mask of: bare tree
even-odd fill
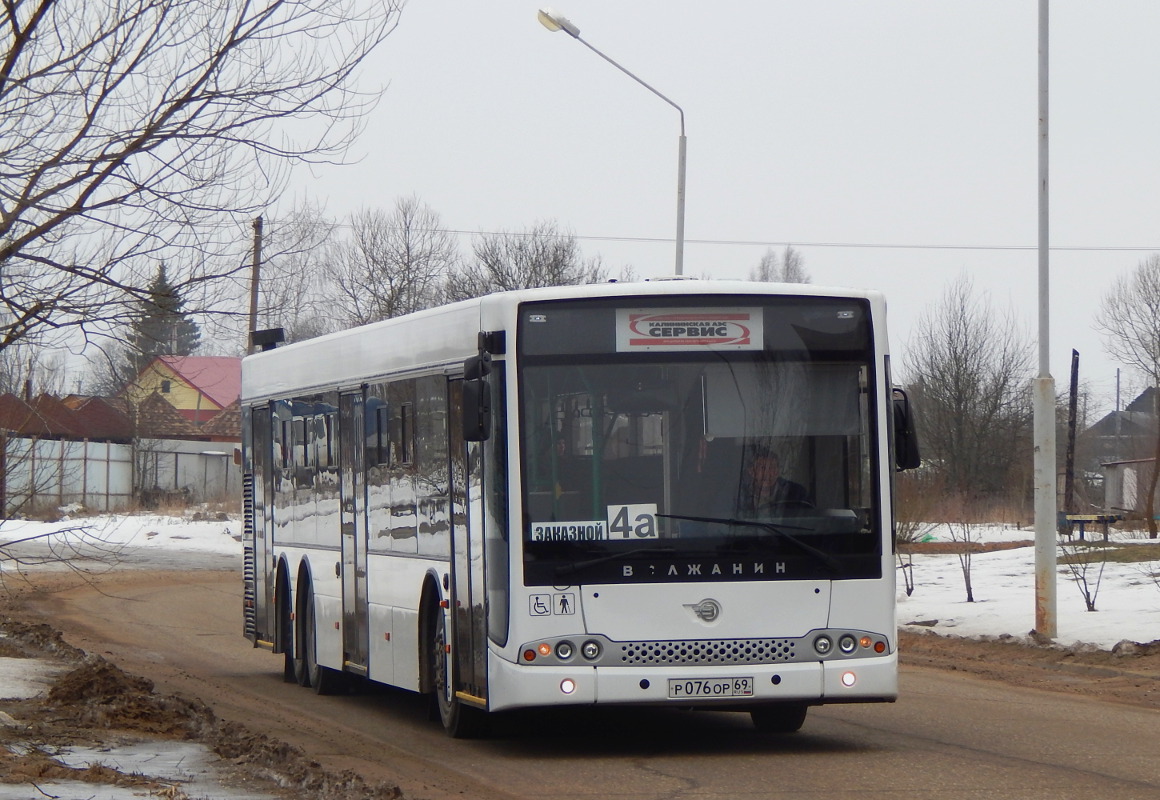
[[[1061,548],[1064,554],[1063,560],[1084,599],[1086,611],[1091,612],[1097,611],[1096,600],[1108,558],[1108,547],[1092,543],[1069,540],[1065,543],[1061,541]]]
[[[330,291],[326,254],[328,246],[336,234],[336,224],[325,217],[322,209],[312,203],[303,203],[281,218],[268,222],[264,239],[259,298],[259,315],[258,328],[280,327],[284,329],[287,342],[303,341],[337,330],[341,324],[327,301]],[[243,344],[246,338],[234,335],[229,340]],[[244,281],[245,291],[249,291],[248,281]]]
[[[1015,481],[1028,450],[1020,445],[1029,441],[1031,419],[1029,393],[1031,370],[1031,346],[1019,330],[1012,315],[997,315],[986,298],[976,298],[970,279],[964,275],[947,288],[940,303],[922,315],[911,340],[906,372],[925,452],[924,462],[941,478],[948,492],[975,500],[995,500],[1014,491],[1021,500],[1027,488]]]
[[[1119,277],[1101,301],[1100,308],[1095,318],[1095,325],[1105,334],[1105,349],[1113,358],[1139,371],[1150,381],[1151,385],[1160,389],[1160,255],[1154,254],[1138,264],[1133,273]],[[1155,503],[1156,488],[1160,475],[1160,431],[1158,431],[1151,476],[1146,494],[1146,507],[1145,512],[1150,538],[1158,538]],[[1154,413],[1160,414],[1160,409],[1154,409]]]
[[[48,392],[54,394],[62,394],[76,386],[67,386],[68,378],[64,355],[58,352],[51,352],[28,343],[0,350],[0,394],[9,393],[19,395]]]
[[[20,0],[0,5],[0,307],[0,351],[47,330],[71,329],[91,338],[117,328],[143,297],[159,260],[178,261],[177,252],[194,250],[196,267],[175,286],[193,305],[194,287],[213,283],[245,265],[238,256],[248,220],[278,192],[288,168],[299,162],[340,158],[379,93],[356,93],[351,77],[358,64],[394,29],[398,2],[365,3],[349,0]]]
[[[915,589],[914,571],[914,555],[915,545],[928,539],[939,526],[934,520],[937,514],[936,503],[943,494],[935,484],[931,475],[920,472],[906,472],[897,474],[893,506],[895,549],[899,570],[902,575],[907,596],[911,596]]]
[[[811,279],[804,267],[804,261],[799,251],[795,250],[791,245],[787,245],[781,258],[772,248],[768,248],[758,265],[751,270],[749,278],[752,281],[794,283],[810,283]]]
[[[560,232],[554,222],[539,222],[527,231],[480,234],[473,242],[474,259],[453,269],[446,282],[443,294],[446,301],[461,300],[484,295],[492,292],[536,287],[574,285],[606,281],[609,275],[598,257],[584,260],[574,234]]]
[[[357,325],[394,317],[429,307],[435,303],[439,286],[451,269],[457,257],[457,245],[453,234],[442,227],[439,215],[414,196],[397,200],[394,210],[389,214],[379,210],[364,210],[351,217],[349,237],[332,245],[328,252],[334,290],[344,310],[347,322]]]
[[[973,591],[972,575],[971,568],[972,556],[977,547],[977,538],[974,526],[966,521],[956,521],[948,524],[951,539],[957,546],[955,551],[963,576],[967,603],[975,602]]]

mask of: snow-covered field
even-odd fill
[[[898,622],[904,626],[914,622],[938,622],[929,628],[937,632],[967,637],[1011,635],[1024,638],[1035,626],[1034,548],[1029,546],[971,555],[970,568],[974,602],[967,603],[963,571],[957,555],[913,555],[914,593],[907,598],[901,574],[898,583]],[[1066,538],[1057,552],[1057,643],[1062,645],[1087,644],[1109,650],[1122,641],[1146,643],[1160,639],[1160,565],[1157,561],[1122,563],[1107,561],[1091,563],[1083,574],[1097,610],[1089,613],[1077,577],[1062,559],[1066,552],[1076,548],[1074,535],[1070,544]],[[979,526],[971,529],[969,538],[976,542],[1033,541],[1033,530],[1004,527]],[[1111,530],[1111,542],[1128,548],[1149,544],[1146,533]],[[952,529],[943,524],[930,532],[935,541],[952,542]],[[1087,541],[1102,542],[1102,533],[1087,531]]]
[[[0,581],[15,577],[20,571],[50,568],[61,556],[94,571],[111,568],[227,568],[241,565],[241,522],[236,519],[192,519],[186,516],[144,514],[71,519],[50,523],[13,520],[0,522]],[[972,555],[971,573],[975,602],[967,603],[961,564],[956,555],[913,555],[914,594],[907,596],[901,574],[898,581],[898,622],[904,626],[917,621],[937,632],[969,637],[1010,635],[1023,638],[1035,627],[1034,552],[1031,546]],[[1145,643],[1160,639],[1160,562],[1106,563],[1105,567],[1093,562],[1086,574],[1090,590],[1095,590],[1095,612],[1086,611],[1084,597],[1073,575],[1061,559],[1058,569],[1057,594],[1058,644],[1071,645],[1078,642],[1109,650],[1123,640]],[[1025,541],[1035,538],[1032,530],[982,525],[970,531],[972,542]],[[1127,547],[1147,545],[1146,534],[1112,531],[1113,541]],[[952,541],[952,530],[946,525],[930,529],[929,536],[938,541]],[[1103,538],[1097,533],[1088,532],[1089,540]]]

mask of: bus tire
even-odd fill
[[[311,592],[307,597],[305,604],[306,618],[303,622],[303,658],[307,680],[307,685],[313,688],[316,694],[327,695],[339,693],[344,688],[343,673],[319,664],[317,658],[317,624],[314,599]]]
[[[428,652],[430,656],[431,677],[430,682],[435,697],[434,701],[441,722],[447,734],[453,738],[477,738],[486,734],[488,719],[485,711],[462,703],[455,695],[450,681],[452,665],[448,654],[446,622],[441,609],[435,608],[428,628],[430,632]]]
[[[283,681],[290,683],[297,683],[300,668],[295,655],[296,651],[291,600],[288,589],[289,583],[285,576],[284,572],[280,570],[276,587],[277,630],[278,642],[284,654]]]
[[[754,708],[750,712],[752,721],[756,729],[762,733],[781,734],[790,734],[798,731],[804,723],[809,707],[803,703],[785,703]]]

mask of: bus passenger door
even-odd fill
[[[361,675],[366,675],[369,640],[367,586],[365,457],[364,442],[365,438],[364,397],[361,391],[342,393],[339,399],[339,475],[341,540],[344,668]]]
[[[487,648],[483,544],[483,527],[482,442],[464,442],[462,421],[463,407],[463,381],[457,378],[450,381],[448,396],[449,406],[448,422],[449,436],[452,544],[452,607],[453,687],[458,698],[476,706],[485,706],[487,698],[486,652]]]

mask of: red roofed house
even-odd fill
[[[241,358],[232,357],[159,356],[147,365],[133,382],[123,390],[122,395],[138,406],[149,395],[158,395],[165,399],[189,421],[198,425],[215,417],[240,397],[241,379]]]

